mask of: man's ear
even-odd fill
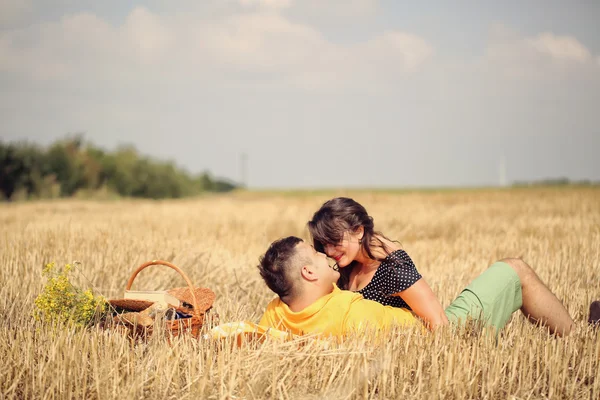
[[[308,281],[314,281],[318,279],[318,276],[315,269],[314,265],[308,264],[307,264],[303,266],[302,265],[301,272],[302,277]]]

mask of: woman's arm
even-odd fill
[[[410,306],[414,313],[424,320],[425,324],[430,330],[434,330],[436,327],[448,324],[448,320],[439,301],[424,278],[420,278],[412,285],[408,288],[394,295],[395,296],[399,296]]]

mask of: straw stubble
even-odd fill
[[[600,399],[600,333],[586,324],[589,302],[600,297],[600,191],[596,188],[524,189],[415,193],[344,192],[365,205],[375,219],[375,227],[402,244],[445,307],[467,283],[498,258],[517,256],[530,263],[566,306],[578,325],[572,335],[561,340],[549,336],[544,330],[530,325],[522,315],[515,315],[497,342],[488,336],[471,332],[455,335],[445,329],[428,336],[417,330],[397,330],[381,341],[367,335],[350,338],[346,343],[301,339],[283,343],[273,341],[244,343],[240,348],[232,341],[213,342],[205,339],[152,337],[148,342],[133,345],[123,336],[98,329],[79,330],[32,320],[33,301],[42,288],[41,269],[46,262],[66,263],[81,262],[75,278],[82,287],[90,287],[110,298],[120,296],[133,269],[146,260],[166,259],[183,269],[197,285],[212,288],[218,297],[214,305],[221,321],[256,320],[272,296],[256,271],[257,260],[272,240],[288,234],[307,238],[306,221],[331,194],[291,195],[248,193],[175,201],[137,201],[99,202],[71,200],[0,205],[0,358],[5,366],[0,371],[0,397],[64,399],[150,398],[207,399],[246,398],[321,399],[541,398]],[[176,273],[157,269],[136,278],[137,288],[149,290],[183,286]]]

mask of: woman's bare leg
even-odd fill
[[[521,310],[528,319],[533,323],[540,324],[547,327],[551,333],[561,336],[567,336],[573,328],[574,322],[568,312],[560,301],[541,280],[532,268],[522,260],[517,258],[507,258],[509,259],[500,260],[510,265],[517,273],[520,279],[522,287],[522,295],[523,303]]]

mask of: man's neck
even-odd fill
[[[333,285],[332,290],[324,293],[315,291],[305,290],[303,293],[288,301],[285,301],[291,311],[295,312],[299,312],[310,306],[321,298],[327,295],[333,291]]]

